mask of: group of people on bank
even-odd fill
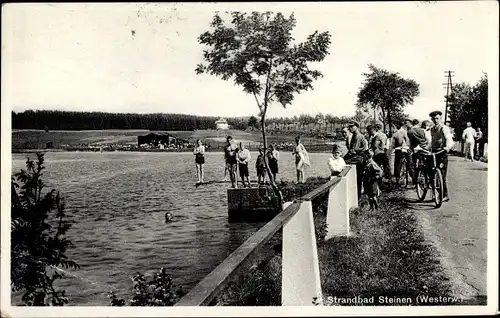
[[[414,161],[420,150],[435,152],[446,150],[436,156],[437,165],[441,167],[443,178],[443,202],[449,201],[449,196],[446,179],[448,164],[448,154],[454,144],[452,132],[442,121],[442,111],[434,111],[429,114],[431,120],[425,120],[420,123],[418,119],[404,121],[397,124],[397,130],[389,141],[387,135],[381,130],[382,126],[378,124],[367,126],[368,141],[359,130],[359,123],[352,121],[344,132],[347,138],[346,144],[348,151],[344,158],[347,164],[355,164],[358,172],[358,196],[363,192],[368,195],[371,208],[378,208],[377,198],[383,185],[382,179],[391,180],[392,176],[390,166],[390,156],[395,152],[394,169],[394,176],[399,184],[402,158],[406,158],[407,170],[413,184],[416,183]]]
[[[245,146],[243,142],[236,143],[230,135],[226,139],[226,144],[224,148],[224,155],[225,169],[223,182],[227,181],[228,174],[233,189],[238,187],[237,175],[239,174],[243,187],[251,187],[249,163],[252,158],[250,152]],[[259,147],[259,154],[256,159],[255,168],[258,184],[264,183],[266,178],[275,183],[276,177],[279,172],[279,164],[280,154],[275,144],[271,144],[266,151],[263,147]],[[295,137],[295,146],[292,152],[295,162],[297,182],[301,183],[305,182],[304,170],[310,165],[309,154],[302,143],[300,137]],[[198,181],[197,185],[204,184],[205,147],[201,140],[197,140],[197,144],[193,151],[196,165]],[[267,174],[266,163],[270,172],[269,177]]]
[[[429,114],[430,120],[425,120],[421,122],[417,119],[407,120],[397,123],[397,130],[390,138],[384,133],[380,124],[374,124],[367,127],[367,138],[360,132],[360,124],[353,120],[342,130],[346,141],[347,153],[342,156],[342,149],[335,143],[332,148],[332,154],[327,163],[332,177],[339,175],[347,164],[356,165],[358,197],[363,193],[368,196],[371,208],[377,208],[380,191],[384,186],[384,181],[390,181],[394,175],[397,185],[399,182],[402,159],[406,159],[406,167],[412,182],[415,186],[415,170],[414,163],[420,149],[434,152],[445,151],[436,156],[437,163],[441,168],[443,176],[443,202],[449,201],[449,197],[446,180],[448,163],[448,154],[454,144],[452,132],[449,127],[442,122],[442,112],[434,111]],[[244,187],[251,187],[249,176],[249,164],[251,157],[249,150],[241,142],[237,145],[229,135],[224,149],[225,167],[224,182],[229,174],[232,188],[237,188],[237,171]],[[279,169],[279,152],[273,144],[266,152],[261,146],[256,162],[255,168],[259,184],[266,180],[266,158],[271,178],[275,182]],[[311,165],[308,153],[301,141],[301,137],[296,137],[293,152],[298,183],[303,183],[305,178],[305,169]],[[205,148],[199,139],[194,152],[198,175],[198,183],[203,184],[203,169]],[[483,136],[479,129],[473,133],[469,122],[468,128],[464,130],[463,137],[466,147],[470,152],[473,161],[474,141]],[[394,161],[394,174],[391,173],[391,162],[390,157],[394,151],[395,156]]]

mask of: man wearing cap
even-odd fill
[[[364,151],[368,150],[368,145],[366,140],[359,130],[359,123],[356,121],[352,121],[348,123],[348,128],[352,135],[349,142],[348,147],[348,151],[344,158],[344,159],[347,164],[356,165],[357,182],[357,186],[358,196],[361,196],[362,183],[363,179],[364,163]]]
[[[453,137],[451,133],[450,128],[443,123],[441,117],[443,112],[439,111],[432,111],[429,115],[434,125],[431,129],[431,151],[436,152],[444,149],[446,151],[436,156],[436,163],[439,167],[442,164],[441,170],[443,175],[443,202],[449,201],[446,177],[447,176],[448,160],[448,153],[453,145]]]
[[[349,130],[348,127],[343,127],[342,129],[342,133],[346,141],[346,148],[349,148],[349,146],[352,134]]]

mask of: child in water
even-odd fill
[[[382,177],[383,172],[381,168],[373,159],[374,153],[372,149],[369,149],[365,151],[366,157],[366,163],[365,168],[363,174],[363,186],[365,193],[368,197],[370,206],[370,210],[378,209],[379,184],[378,180]]]
[[[261,184],[265,181],[265,173],[266,171],[264,153],[264,149],[265,148],[261,147],[259,149],[259,154],[256,161],[256,168],[258,180],[258,184],[260,185]]]

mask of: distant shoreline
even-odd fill
[[[12,154],[17,153],[25,153],[48,152],[100,152],[99,150],[91,149],[66,149],[55,148],[51,149],[12,149]],[[103,153],[126,152],[138,152],[161,153],[181,153],[192,152],[193,150],[191,147],[186,149],[176,149],[172,150],[160,149],[137,149],[123,150],[125,149],[117,150],[103,150]],[[327,152],[331,151],[331,145],[317,145],[313,146],[311,145],[307,150],[311,153],[318,153]],[[207,149],[206,152],[218,152],[222,153],[223,149],[219,149]],[[291,150],[282,149],[284,150],[278,150],[281,152],[291,152]],[[257,151],[257,149],[250,149],[250,151]]]

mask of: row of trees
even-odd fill
[[[92,130],[115,129],[136,129],[159,130],[184,131],[199,129],[215,129],[215,121],[219,118],[213,117],[208,117],[180,114],[164,114],[160,113],[146,114],[115,113],[93,112],[80,112],[58,111],[44,110],[38,111],[28,110],[20,113],[12,112],[12,129],[34,129],[57,130]]]
[[[473,128],[482,128],[484,141],[487,141],[488,135],[488,81],[487,74],[485,74],[473,87],[467,83],[461,83],[454,86],[448,100],[449,106],[449,115],[450,126],[455,128],[456,135],[460,137],[466,126],[466,122],[471,122]]]
[[[305,130],[312,126],[313,126],[315,130],[328,131],[333,131],[336,124],[337,125],[345,125],[352,120],[356,120],[362,124],[366,124],[373,121],[373,117],[370,117],[368,113],[357,109],[353,116],[343,116],[339,117],[328,114],[319,113],[314,116],[307,114],[302,114],[298,116],[288,117],[270,118],[266,119],[266,127],[273,129],[285,130],[286,128],[291,126],[293,129],[300,130]]]
[[[176,114],[128,114],[93,112],[48,111],[44,110],[36,111],[29,110],[19,113],[12,112],[12,129],[73,130],[129,129],[168,130],[177,131],[203,129],[215,129],[215,122],[219,117],[206,117]],[[362,122],[369,117],[358,110],[354,116],[345,116],[339,117],[320,113],[314,116],[303,114],[299,116],[275,118],[266,118],[266,127],[273,129],[283,129],[288,125],[293,125],[294,130],[302,130],[313,124],[321,129],[333,130],[333,124],[345,124],[350,120],[355,119]],[[229,125],[238,130],[246,130],[247,128],[260,129],[260,120],[254,116],[249,117],[233,118],[227,119]]]

